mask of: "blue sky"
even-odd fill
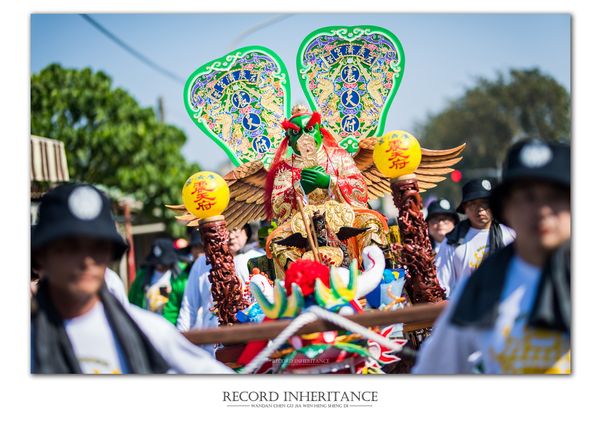
[[[303,38],[317,28],[333,25],[377,25],[392,31],[400,40],[405,51],[406,67],[403,79],[388,116],[386,130],[402,129],[412,131],[416,122],[442,109],[447,101],[460,95],[478,76],[493,77],[498,72],[513,68],[538,67],[570,90],[571,68],[571,16],[567,14],[336,14],[319,13],[295,14],[265,27],[260,25],[282,15],[271,14],[97,14],[91,16],[115,35],[153,61],[185,80],[196,68],[237,48],[249,45],[263,45],[275,51],[285,62],[292,81],[292,101],[306,103],[298,82],[295,69],[296,52]],[[34,74],[55,61],[68,68],[91,68],[104,71],[112,77],[114,85],[125,89],[143,106],[155,106],[159,97],[163,97],[167,122],[184,130],[188,139],[183,151],[189,160],[198,162],[203,169],[216,170],[228,161],[226,155],[196,127],[187,115],[183,102],[183,81],[178,83],[155,71],[121,48],[77,14],[34,14],[31,18],[31,70]],[[427,148],[427,140],[420,141]]]

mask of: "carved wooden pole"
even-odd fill
[[[209,277],[211,284],[211,291],[214,303],[213,310],[219,321],[219,326],[230,325],[237,322],[236,313],[248,306],[244,300],[242,294],[241,283],[236,274],[233,258],[229,249],[229,233],[223,215],[218,215],[199,221],[199,228],[205,244],[205,254],[208,262],[211,266]]]
[[[434,259],[435,255],[429,239],[427,227],[421,211],[422,207],[422,201],[419,191],[418,181],[413,173],[391,180],[393,201],[399,212],[398,220],[402,243],[400,258],[401,265],[406,266],[406,289],[413,303],[428,303],[437,302],[445,299],[445,293],[438,283]]]

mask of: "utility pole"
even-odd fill
[[[129,246],[127,264],[128,268],[127,289],[128,291],[136,276],[135,253],[133,239],[132,225],[131,212],[130,204],[128,200],[124,200],[122,203],[124,213],[125,223],[125,232],[126,236]]]
[[[159,122],[164,123],[165,121],[164,117],[165,119],[164,102],[162,96],[158,96],[157,113]]]

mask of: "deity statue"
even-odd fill
[[[224,177],[230,188],[230,203],[224,214],[229,228],[241,227],[248,222],[270,218],[278,225],[266,241],[267,256],[273,259],[281,274],[295,259],[308,258],[338,266],[360,257],[365,247],[374,244],[385,249],[387,242],[387,218],[371,208],[367,202],[391,193],[390,180],[378,171],[373,162],[373,150],[383,132],[386,116],[403,74],[404,54],[399,40],[384,28],[366,27],[325,28],[321,34],[310,34],[298,50],[298,77],[311,106],[291,108],[289,78],[284,62],[271,50],[258,46],[238,49],[197,69],[188,79],[185,90],[186,107],[190,116],[203,132],[222,147],[237,167]],[[446,150],[422,150],[422,164],[415,172],[421,191],[434,187],[460,158],[464,146]],[[191,227],[199,222],[187,213],[177,218]],[[317,235],[316,222],[325,227]],[[179,205],[171,209],[184,210]],[[321,218],[314,222],[315,213]],[[231,118],[225,121],[223,114]]]

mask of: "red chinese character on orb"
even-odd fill
[[[391,139],[390,142],[390,147],[384,152],[391,153],[389,159],[390,164],[389,169],[401,169],[405,168],[408,164],[409,155],[404,153],[408,148],[405,143],[403,143],[398,139]]]
[[[194,182],[194,189],[190,194],[195,195],[194,200],[195,205],[196,203],[196,210],[201,210],[205,211],[211,209],[216,203],[216,197],[210,195],[214,191],[214,187],[209,186],[208,181],[201,180]]]

